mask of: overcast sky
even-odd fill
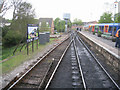
[[[106,11],[113,12],[114,12],[114,11],[113,7],[114,9],[113,3],[114,5],[115,0],[23,0],[32,4],[33,8],[35,8],[36,16],[36,18],[46,17],[55,19],[55,18],[59,17],[59,18],[63,19],[63,14],[66,13],[70,13],[72,22],[75,18],[81,19],[83,21],[90,21],[99,20],[101,15]],[[12,18],[12,14],[9,13],[12,11],[9,11],[6,15],[5,17],[8,18]],[[118,0],[116,1],[120,1],[120,0]],[[118,11],[117,9],[116,12]]]

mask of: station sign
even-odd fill
[[[39,33],[38,26],[39,28],[38,24],[27,24],[27,42],[30,42],[34,40],[37,40],[39,36]]]

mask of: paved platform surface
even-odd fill
[[[87,37],[91,40],[98,44],[104,48],[111,53],[118,57],[120,57],[120,49],[116,48],[115,46],[115,42],[113,42],[110,40],[100,37],[96,36],[98,35],[93,35],[92,32],[86,31],[82,30],[84,31],[80,31],[80,33]]]

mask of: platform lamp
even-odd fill
[[[115,7],[114,14],[114,20],[112,33],[112,41],[114,41],[114,28],[115,20],[116,8],[117,4],[116,6],[117,2],[118,4],[117,0],[114,2],[114,9]]]

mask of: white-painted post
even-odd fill
[[[65,32],[67,32],[67,23],[65,26]]]
[[[120,0],[118,3],[118,13],[120,13]]]

